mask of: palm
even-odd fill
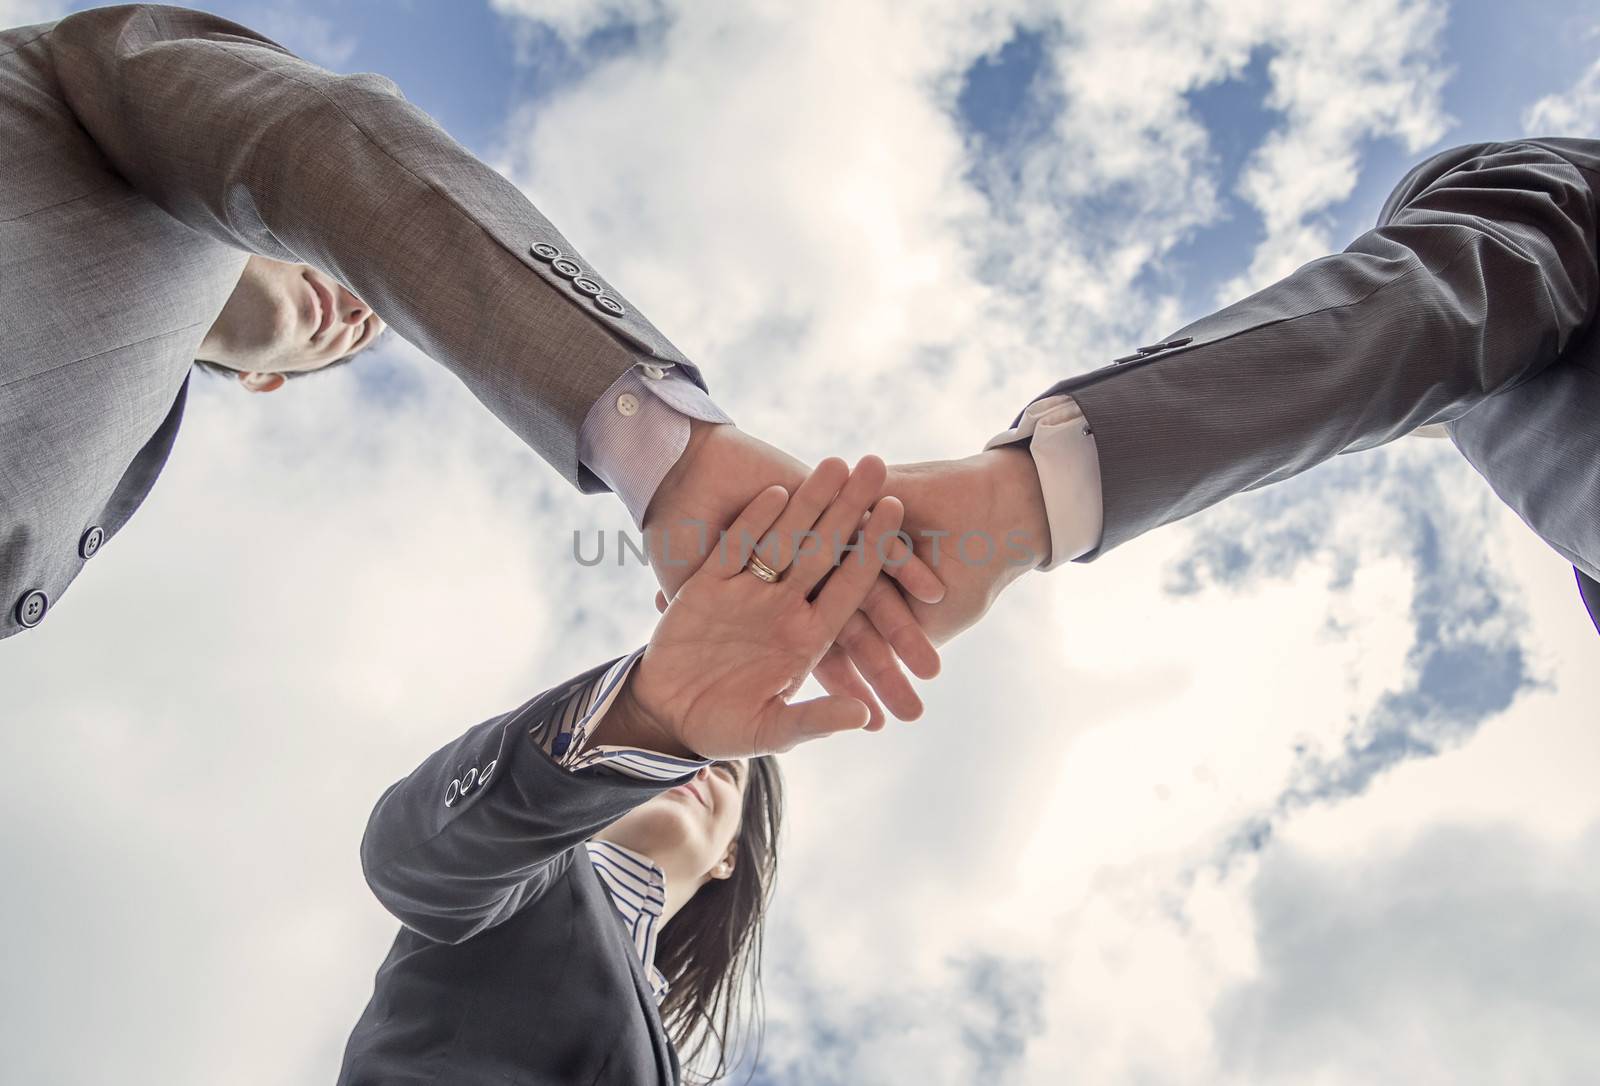
[[[729,425],[696,427],[689,447],[660,486],[643,523],[652,567],[666,596],[670,598],[685,584],[717,537],[759,492],[775,483],[793,491],[808,475],[804,464],[780,450]],[[933,678],[939,667],[937,654],[901,595],[887,578],[879,578],[862,602],[861,612],[851,617],[815,669],[818,681],[832,693],[856,698],[868,706],[873,728],[883,726],[876,695],[899,717],[910,720],[921,712],[921,703],[898,661],[922,678]],[[934,576],[920,561],[901,564],[895,548],[888,552],[894,574],[908,590],[906,598],[939,598],[943,590]]]
[[[823,656],[832,637],[806,600],[747,576],[708,583],[702,591],[682,594],[664,614],[646,650],[637,696],[671,719],[683,721],[678,737],[688,747],[708,757],[744,757],[789,747],[773,728],[785,706]]]
[[[732,521],[729,545],[714,547],[665,611],[625,690],[623,719],[636,718],[665,753],[687,750],[705,758],[747,757],[788,750],[802,741],[868,724],[868,705],[854,697],[836,694],[790,705],[789,701],[873,588],[904,510],[895,498],[878,499],[886,475],[882,460],[866,456],[852,473],[837,459],[824,460],[789,494],[777,485],[762,489]],[[747,572],[748,545],[759,539],[763,564],[772,567],[770,582]],[[836,562],[835,542],[854,539],[865,519],[861,549]],[[821,545],[798,551],[778,543],[796,538],[812,532]]]

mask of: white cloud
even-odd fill
[[[594,32],[610,27],[632,25],[649,22],[662,16],[665,5],[659,0],[489,0],[489,7],[504,14],[533,21],[555,32],[569,43],[575,45]]]
[[[1579,842],[1554,847],[1513,827],[1489,824],[1437,826],[1406,846],[1375,841],[1365,854],[1342,864],[1307,862],[1291,849],[1280,849],[1265,863],[1253,893],[1261,961],[1260,976],[1225,993],[1216,1006],[1222,1079],[1230,1082],[1362,1084],[1378,1081],[1431,1081],[1470,1084],[1575,1082],[1585,1080],[1600,1058],[1600,1042],[1591,1026],[1600,1011],[1600,980],[1592,966],[1600,949],[1599,822]]]
[[[172,462],[140,515],[91,564],[38,630],[6,641],[0,656],[0,759],[25,769],[0,798],[6,888],[0,907],[8,937],[0,1030],[8,1081],[175,1083],[329,1081],[395,928],[362,884],[356,848],[375,797],[445,739],[648,635],[654,581],[644,569],[580,570],[569,560],[571,529],[626,521],[618,506],[580,500],[435,366],[412,362],[426,380],[404,379],[388,396],[363,396],[349,373],[302,381],[268,398],[198,378]],[[69,1022],[91,1023],[92,1044],[59,1042]]]
[[[358,44],[358,37],[353,33],[341,31],[335,22],[324,15],[301,9],[294,0],[255,7],[233,17],[237,21],[248,26],[284,46],[297,55],[319,65],[335,70],[342,69],[354,54]]]
[[[1439,61],[1437,40],[1445,25],[1446,7],[1440,0],[1355,0],[1351,3],[1273,5],[1264,13],[1263,44],[1276,53],[1268,66],[1272,87],[1266,105],[1283,114],[1283,122],[1258,146],[1238,183],[1239,194],[1262,215],[1265,232],[1248,270],[1218,289],[1218,304],[1227,304],[1278,279],[1311,260],[1344,246],[1317,217],[1348,197],[1357,183],[1362,146],[1374,140],[1395,139],[1413,155],[1441,139],[1451,123],[1439,100],[1448,72]]]
[[[792,1082],[1197,1082],[1298,1067],[1306,1080],[1349,1081],[1354,1066],[1331,1038],[1353,1028],[1402,1043],[1405,1024],[1329,998],[1269,1047],[1248,1025],[1316,986],[1290,905],[1370,961],[1410,893],[1447,912],[1493,889],[1512,904],[1551,894],[1594,823],[1591,642],[1565,571],[1442,445],[1393,453],[1396,465],[1434,456],[1440,524],[1525,600],[1537,673],[1551,677],[1441,757],[1395,767],[1359,796],[1279,810],[1311,750],[1334,756],[1382,697],[1416,681],[1410,602],[1422,577],[1397,487],[1327,488],[1315,523],[1326,538],[1287,576],[1164,590],[1198,537],[1176,528],[1029,583],[950,649],[923,722],[813,745],[787,760],[794,801],[769,954],[770,1077]],[[448,380],[415,358],[397,384],[354,383],[347,371],[256,399],[204,385],[154,498],[37,630],[0,648],[6,720],[0,752],[23,783],[0,796],[0,857],[26,892],[0,895],[5,929],[21,933],[0,988],[0,1038],[19,1081],[241,1083],[328,1080],[394,929],[361,885],[355,850],[369,807],[386,784],[471,723],[644,638],[653,616],[647,572],[578,571],[568,559],[571,527],[626,524],[614,501],[580,499]],[[652,34],[515,118],[494,157],[586,255],[707,371],[718,399],[748,428],[807,457],[872,450],[903,459],[970,452],[1050,381],[1175,327],[1188,315],[1156,275],[1175,246],[1221,214],[1213,147],[1187,96],[1242,71],[1254,49],[1276,51],[1269,78],[1282,120],[1245,174],[1268,229],[1248,276],[1325,242],[1317,217],[1346,195],[1367,141],[1437,139],[1437,8],[1399,0],[1300,5],[1083,2],[1059,5],[512,5],[546,19],[569,49],[616,20],[649,20]],[[1040,139],[982,163],[952,115],[962,69],[999,48],[1018,23],[1041,33],[1049,63],[1036,91],[1057,105]],[[1393,979],[1394,1006],[1430,1001],[1425,968],[1470,959],[1488,921],[1472,919]],[[1497,857],[1521,853],[1514,878],[1461,879],[1431,857],[1452,825]],[[1482,976],[1460,975],[1457,1007],[1482,1022],[1498,996]],[[1555,1061],[1588,1055],[1581,1040],[1528,1021]],[[1258,854],[1230,853],[1242,829],[1268,817],[1275,836]],[[1340,916],[1355,878],[1370,890],[1365,927]],[[39,1043],[89,1021],[95,1045]],[[1201,521],[1229,530],[1259,505]]]
[[[54,20],[66,14],[67,6],[62,0],[0,0],[0,28],[9,28]]]
[[[1522,122],[1525,133],[1534,136],[1556,136],[1593,137],[1600,134],[1600,60],[1596,60],[1571,87],[1562,92],[1542,97],[1524,112]],[[1591,36],[1600,37],[1600,28]]]

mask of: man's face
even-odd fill
[[[308,264],[290,264],[252,255],[227,303],[203,341],[197,357],[240,372],[240,381],[254,391],[270,391],[282,385],[285,374],[313,371],[365,348],[383,331],[384,323],[354,294]]]

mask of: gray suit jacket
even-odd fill
[[[664,1030],[648,978],[620,915],[583,851],[584,840],[673,783],[640,780],[591,768],[574,772],[558,767],[529,735],[531,728],[607,667],[611,661],[478,726],[439,750],[384,794],[373,811],[362,845],[362,865],[374,894],[404,924],[376,977],[373,995],[347,1043],[339,1086],[397,1086],[401,1084],[517,1084],[521,1086],[667,1086],[681,1080],[678,1058]],[[451,782],[474,781],[455,799]]]
[[[307,63],[245,27],[199,11],[143,4],[93,9],[52,22],[0,31],[0,484],[0,638],[37,623],[100,546],[115,535],[147,494],[172,447],[195,350],[228,299],[251,253],[313,265],[354,291],[405,338],[456,373],[491,410],[569,480],[590,493],[605,486],[577,462],[577,435],[588,409],[620,374],[641,359],[677,366],[704,388],[697,370],[576,252],[515,186],[474,158],[380,75],[339,76]]]
[[[1452,148],[1412,169],[1386,202],[1377,228],[1359,237],[1345,252],[1312,262],[1278,283],[1102,369],[1060,382],[1044,394],[1068,393],[1078,401],[1093,431],[1100,460],[1105,518],[1102,544],[1086,561],[1156,526],[1185,517],[1236,493],[1289,477],[1341,452],[1371,448],[1437,421],[1499,496],[1583,575],[1600,578],[1600,241],[1600,140],[1545,139]]]

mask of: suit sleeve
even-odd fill
[[[483,722],[429,757],[412,773],[385,791],[372,813],[361,847],[362,866],[370,887],[386,909],[408,927],[437,942],[457,944],[497,924],[538,898],[574,861],[574,854],[595,832],[683,778],[644,779],[602,767],[565,769],[540,741],[554,734],[550,724],[575,696],[582,697],[619,661],[610,661],[514,710]]]
[[[1377,446],[1427,423],[1460,419],[1486,400],[1531,382],[1592,328],[1600,298],[1597,256],[1596,142],[1532,141],[1456,148],[1416,167],[1388,200],[1378,227],[1357,239],[1345,252],[1314,261],[1273,285],[1119,363],[1057,384],[1044,395],[1069,394],[1080,406],[1096,440],[1104,511],[1103,537],[1086,561],[1150,529],[1197,512],[1231,495],[1292,476],[1339,453]]]
[[[350,288],[413,344],[456,374],[499,418],[582,491],[604,490],[601,480],[579,464],[577,445],[584,416],[610,385],[636,363],[678,368],[703,388],[698,371],[594,269],[513,184],[475,158],[380,75],[338,75],[306,62],[247,28],[206,13],[158,5],[127,5],[79,12],[61,19],[48,34],[49,48],[66,103],[118,173],[132,188],[196,231],[223,244],[278,260],[311,264]]]
[[[1600,372],[1593,363],[1564,358],[1526,382],[1486,400],[1446,426],[1446,434],[1497,494],[1527,525],[1579,570],[1600,581]]]

